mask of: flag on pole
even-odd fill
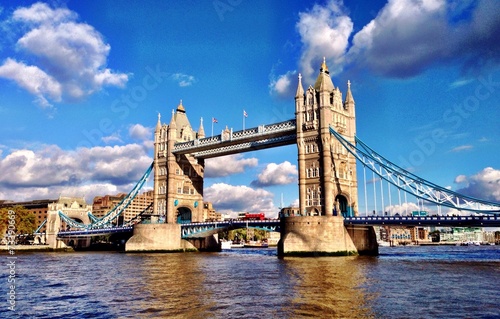
[[[248,115],[246,111],[244,109],[243,111],[243,115],[244,117],[248,117]]]
[[[218,123],[218,120],[216,118],[212,118],[212,123]]]

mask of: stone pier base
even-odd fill
[[[187,241],[193,245],[196,249],[200,251],[211,252],[216,252],[221,251],[221,246],[216,233],[215,235],[211,235],[206,237],[196,238],[190,238],[185,240]]]
[[[192,251],[197,249],[190,243],[181,239],[181,225],[177,224],[135,224],[133,232],[133,236],[125,243],[125,252],[173,252]]]
[[[278,246],[278,256],[337,256],[356,255],[360,253],[378,254],[378,249],[373,228],[361,226],[346,228],[342,217],[334,216],[298,216],[296,217],[285,217],[281,218],[281,236]]]

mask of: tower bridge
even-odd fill
[[[378,254],[378,247],[372,225],[436,225],[497,225],[499,217],[467,220],[455,219],[424,219],[413,217],[384,216],[376,219],[359,216],[358,195],[357,162],[361,164],[400,192],[408,193],[417,198],[454,209],[499,214],[500,204],[463,196],[424,180],[395,165],[368,147],[356,137],[355,104],[348,80],[345,95],[333,84],[325,61],[323,61],[316,82],[304,89],[300,73],[295,98],[295,119],[234,132],[226,127],[219,135],[206,137],[202,119],[198,130],[194,130],[189,121],[182,100],[172,114],[169,124],[163,123],[159,114],[154,135],[154,162],[139,183],[141,187],[150,171],[154,172],[154,200],[151,213],[164,223],[136,224],[133,229],[133,235],[126,243],[126,251],[176,251],[203,248],[210,244],[210,235],[204,243],[199,238],[225,227],[236,227],[227,223],[203,223],[203,194],[205,159],[226,155],[293,144],[297,145],[299,216],[286,216],[265,226],[280,230],[281,238],[278,247],[278,255],[321,255]],[[119,215],[123,208],[110,211],[103,219],[95,220],[92,224],[104,226]],[[126,207],[138,190],[137,186],[121,206]],[[365,177],[365,202],[366,206],[366,181]]]

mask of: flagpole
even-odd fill
[[[245,117],[243,113],[243,132],[245,129]]]
[[[214,123],[214,119],[212,116],[212,125],[211,130],[212,128],[211,133],[212,138],[213,136],[213,131]]]

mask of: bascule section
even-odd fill
[[[298,84],[295,97],[296,131],[296,140],[298,151],[299,183],[299,216],[283,216],[281,220],[281,238],[278,250],[279,255],[346,255],[362,253],[377,254],[378,251],[373,227],[344,227],[343,216],[356,216],[358,211],[357,204],[358,200],[356,170],[356,159],[330,132],[331,128],[342,135],[345,139],[354,143],[356,134],[355,105],[349,82],[347,82],[347,91],[344,99],[339,87],[335,87],[324,59],[314,86],[310,85],[305,91],[303,87],[301,75],[298,76]]]

